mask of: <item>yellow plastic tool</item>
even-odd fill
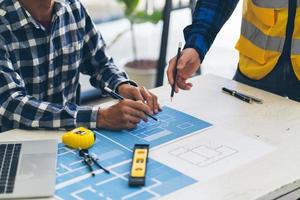
[[[149,149],[149,145],[145,144],[136,144],[134,148],[133,155],[131,170],[129,178],[129,185],[132,186],[143,186],[145,185],[146,173],[148,157]]]
[[[96,139],[95,135],[92,131],[88,129],[83,127],[78,127],[80,128],[77,128],[65,133],[62,137],[62,142],[67,146],[74,149],[89,149],[94,143]]]

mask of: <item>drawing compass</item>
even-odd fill
[[[94,171],[93,166],[94,164],[99,168],[103,170],[104,172],[109,174],[110,172],[101,165],[99,164],[97,160],[99,159],[95,158],[88,153],[90,152],[86,149],[80,149],[79,152],[79,156],[83,158],[83,162],[88,168],[92,175],[93,176],[95,176],[96,175]]]

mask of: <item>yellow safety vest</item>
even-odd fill
[[[244,0],[242,25],[241,30],[241,35],[235,48],[240,52],[239,65],[240,69],[243,74],[252,79],[257,80],[261,79],[269,73],[270,73],[275,66],[283,50],[286,33],[286,27],[288,19],[288,10],[289,0]],[[299,81],[300,79],[300,0],[297,0],[297,7],[294,31],[292,40],[291,57],[293,69]]]

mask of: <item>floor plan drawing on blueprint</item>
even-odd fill
[[[214,163],[238,153],[238,150],[228,146],[224,145],[220,145],[210,146],[206,144],[201,144],[203,145],[196,145],[192,147],[179,147],[170,151],[169,153],[173,156],[175,156],[188,162],[192,164],[200,167],[204,167]]]
[[[82,162],[77,150],[73,150],[68,148],[62,144],[59,145],[57,169],[56,192],[55,196],[57,199],[78,200],[86,199],[90,200],[97,199],[104,199],[108,200],[117,199],[154,199],[174,192],[197,182],[197,180],[170,167],[159,162],[150,157],[147,166],[147,171],[146,186],[141,188],[133,188],[128,186],[128,178],[132,155],[132,149],[135,143],[145,143],[150,144],[150,148],[157,146],[205,129],[211,126],[211,124],[202,120],[196,118],[168,107],[164,107],[162,112],[156,115],[160,122],[152,120],[147,123],[141,122],[136,129],[129,131],[116,132],[100,130],[95,131],[97,139],[94,145],[90,150],[91,154],[99,158],[99,162],[110,171],[110,174],[105,173],[100,169],[96,171],[96,176],[92,178],[88,169]]]
[[[76,151],[68,149],[62,144],[59,145],[57,179],[56,192],[55,196],[57,199],[76,200],[80,200],[84,199],[89,200],[103,199],[107,200],[120,199],[137,199],[152,199],[160,197],[197,182],[197,181],[175,170],[152,159],[149,159],[146,183],[146,186],[142,188],[132,188],[128,186],[128,176],[130,168],[130,162],[131,152],[128,151],[109,141],[104,141],[107,139],[99,137],[106,144],[104,148],[98,148],[92,153],[97,154],[102,165],[109,169],[110,174],[104,173],[102,170],[98,170],[95,177],[91,177],[89,172],[77,156]],[[101,150],[110,147],[109,153],[97,153],[98,150]],[[67,154],[69,154],[68,158],[70,158],[71,163],[67,163],[65,160]]]
[[[192,177],[204,181],[219,176],[232,170],[267,154],[275,150],[275,147],[256,140],[246,136],[235,134],[225,133],[227,132],[221,129],[219,133],[216,132],[208,134],[198,134],[190,140],[187,138],[186,140],[166,146],[152,152],[152,157],[159,161],[180,171],[188,174]]]
[[[158,122],[151,119],[147,123],[143,122],[140,123],[137,128],[131,131],[127,131],[117,132],[102,130],[96,131],[99,133],[123,145],[128,148],[132,148],[136,143],[143,143],[150,144],[152,148],[159,145],[172,141],[181,137],[189,135],[192,133],[201,131],[212,126],[212,124],[184,113],[176,110],[169,107],[165,106],[162,112],[156,115],[159,120]]]

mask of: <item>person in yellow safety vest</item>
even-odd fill
[[[243,14],[240,38],[237,43],[236,48],[239,52],[239,66],[233,79],[240,82],[289,98],[293,100],[300,101],[300,6],[300,0],[243,0]],[[178,64],[178,72],[176,82],[176,93],[179,89],[188,90],[193,86],[186,80],[196,72],[219,31],[230,16],[238,3],[238,0],[198,0],[193,17],[193,23],[185,28],[184,33],[186,43]],[[173,73],[176,57],[170,60],[167,73],[169,82],[172,85],[174,81],[173,77]]]

